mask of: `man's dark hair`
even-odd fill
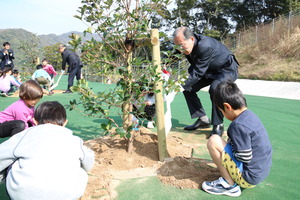
[[[237,86],[236,84],[231,81],[227,81],[229,82],[224,82],[219,84],[216,88],[214,93],[213,100],[214,104],[219,108],[223,110],[224,110],[224,105],[222,104],[227,103],[231,105],[231,106],[234,110],[239,109],[243,107],[247,107],[247,103],[245,98],[240,90]]]
[[[8,42],[4,42],[3,44],[4,48],[6,45],[10,45],[10,43]]]
[[[34,115],[35,120],[39,123],[37,124],[44,124],[49,123],[58,125],[63,126],[66,120],[66,116],[67,117],[65,108],[57,101],[48,101],[41,103],[36,109]]]

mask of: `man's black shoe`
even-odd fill
[[[213,125],[213,129],[212,130],[211,135],[216,134],[220,136],[222,136],[222,135],[224,131],[224,125],[222,124],[218,124],[220,125]]]
[[[67,94],[68,93],[74,93],[70,90],[67,90],[61,93]]]
[[[195,130],[199,128],[209,128],[210,126],[210,120],[206,121],[202,121],[199,117],[196,122],[193,124],[189,126],[184,127],[184,130],[189,130],[187,131],[194,130]]]

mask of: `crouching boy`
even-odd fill
[[[202,189],[209,193],[217,195],[240,196],[241,192],[240,187],[245,188],[251,188],[260,183],[269,175],[272,159],[272,148],[266,131],[260,119],[251,111],[247,107],[246,101],[242,93],[234,82],[225,82],[218,85],[215,91],[213,100],[215,105],[220,109],[225,117],[232,122],[227,131],[228,139],[227,144],[219,135],[212,135],[207,144],[208,150],[214,162],[217,166],[222,176],[217,180],[211,182],[207,181],[202,183]]]
[[[32,127],[12,136],[10,139],[0,144],[0,171],[6,171],[6,186],[8,194],[11,199],[18,200],[26,199],[35,200],[53,200],[55,199],[72,200],[80,198],[84,193],[87,183],[88,178],[87,171],[91,169],[94,163],[94,153],[83,145],[83,141],[78,137],[73,135],[71,130],[64,127],[67,123],[65,108],[61,104],[56,101],[46,102],[39,105],[36,110],[34,116],[37,126]]]

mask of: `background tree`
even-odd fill
[[[184,0],[182,1],[176,0],[175,7],[172,11],[173,15],[169,19],[169,23],[174,23],[171,27],[175,28],[181,26],[187,26],[191,28],[195,32],[200,33],[219,39],[224,38],[233,27],[233,25],[229,23],[230,15],[232,8],[236,5],[234,1],[228,0],[221,1],[217,0]]]
[[[289,11],[300,12],[300,1],[298,0],[289,0]]]
[[[193,31],[222,40],[227,37],[228,33],[233,33],[237,30],[243,30],[249,27],[268,22],[278,16],[286,14],[291,11],[297,11],[299,8],[299,1],[291,0],[267,0],[263,1],[253,0],[222,0],[224,1],[216,0],[176,0],[173,6],[171,9],[170,16],[167,16],[165,23],[165,27],[172,27],[171,29],[181,26],[189,26]]]
[[[230,15],[232,9],[235,5],[235,3],[231,0],[225,0],[221,1],[217,0],[208,0],[206,1],[200,1],[200,7],[202,8],[203,12],[204,22],[205,24],[203,32],[204,35],[210,36],[220,40],[226,37],[227,34],[232,30],[233,26],[233,25],[229,23]]]
[[[173,29],[177,27],[184,26],[188,26],[194,31],[203,31],[204,27],[203,26],[203,22],[204,18],[202,10],[200,6],[200,2],[196,0],[182,0],[184,1],[179,0],[175,0],[175,7],[172,11],[173,14],[171,18],[169,19],[173,21]]]
[[[289,13],[291,11],[299,9],[299,3],[293,0],[266,0],[262,1],[252,0],[243,0],[245,1],[234,0],[236,6],[234,8],[231,15],[233,20],[236,24],[236,30],[243,30],[249,27],[264,23],[267,23],[273,19],[282,15]]]
[[[62,60],[61,54],[58,50],[59,43],[56,44],[51,46],[47,46],[43,48],[43,54],[42,59],[45,58],[46,58],[51,65],[56,69],[54,70],[59,70],[61,68],[61,64]]]
[[[29,40],[21,41],[20,46],[19,44],[18,50],[24,55],[26,55],[21,59],[20,59],[19,63],[21,66],[21,70],[24,71],[29,72],[29,74],[25,74],[31,76],[31,72],[32,73],[37,69],[35,68],[37,64],[40,64],[39,57],[41,55],[39,45],[38,47],[39,40],[36,34],[32,34],[30,39]]]
[[[265,0],[265,5],[263,11],[264,17],[264,21],[266,22],[270,21],[275,18],[285,14],[289,12],[290,10],[290,3],[289,5],[290,0]]]

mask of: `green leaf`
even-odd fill
[[[126,136],[127,139],[131,138],[131,133],[127,133]]]
[[[77,15],[75,15],[72,17],[82,20],[82,17]]]
[[[90,27],[85,31],[92,34],[92,27]]]
[[[117,128],[116,129],[116,133],[120,135],[120,137],[124,137],[126,133],[124,129],[119,127]]]
[[[101,127],[103,130],[107,130],[107,124],[103,123],[102,122]]]

